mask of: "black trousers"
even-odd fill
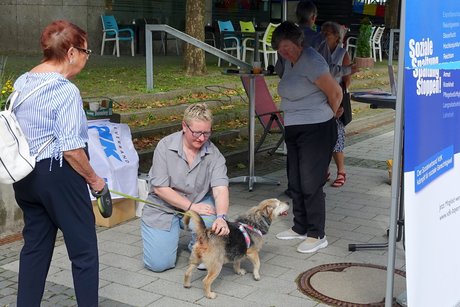
[[[37,163],[36,167],[31,174],[13,185],[16,200],[24,215],[24,227],[23,231],[24,245],[20,254],[17,306],[22,307],[30,307],[39,306],[44,292],[45,284],[53,253],[57,231],[58,228],[62,231],[69,257],[71,261],[73,279],[78,306],[98,306],[98,294],[99,266],[95,220],[86,182],[64,159],[62,168],[59,164],[55,159],[50,172],[50,159],[46,159]]]
[[[291,229],[300,234],[305,234],[309,237],[323,238],[325,234],[325,194],[323,191],[323,187],[326,181],[326,176],[329,164],[332,156],[332,152],[337,139],[337,129],[335,117],[326,122],[315,124],[297,125],[285,127],[285,140],[287,148],[287,169],[289,188],[293,201],[294,226]]]

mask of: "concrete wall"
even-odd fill
[[[14,193],[12,185],[8,185],[0,184],[0,238],[15,233],[19,232],[22,228],[23,224],[23,217],[22,210],[18,206],[14,198]]]
[[[42,53],[39,42],[41,33],[45,26],[54,20],[59,19],[66,19],[74,23],[89,33],[89,47],[99,53],[102,34],[102,28],[100,15],[105,13],[105,1],[101,0],[0,0],[0,52],[4,54],[10,52],[33,53]],[[22,212],[15,202],[12,186],[0,184],[0,238],[18,232],[22,229],[23,223],[23,219]]]
[[[89,48],[96,52],[100,51],[100,47],[102,34],[102,28],[100,15],[105,13],[105,1],[101,0],[0,0],[0,10],[1,14],[0,23],[0,52],[5,53],[10,52],[33,53],[40,53],[41,51],[39,43],[40,35],[45,26],[55,19],[66,19],[72,22],[88,32],[89,38]]]

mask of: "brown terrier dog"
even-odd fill
[[[192,272],[201,261],[205,264],[208,272],[206,277],[203,279],[204,289],[206,297],[212,299],[216,297],[216,293],[211,291],[211,285],[219,274],[224,263],[233,262],[233,267],[236,274],[243,275],[247,272],[240,267],[241,261],[247,256],[253,265],[253,276],[255,280],[260,280],[259,270],[260,266],[259,252],[263,244],[262,235],[266,234],[272,221],[279,216],[283,216],[288,215],[289,205],[277,199],[268,199],[263,201],[258,205],[250,209],[243,215],[237,218],[235,222],[227,222],[230,232],[227,236],[218,236],[209,229],[206,228],[202,218],[196,213],[190,210],[186,213],[183,221],[186,228],[192,218],[197,237],[190,257],[189,266],[184,277],[184,287],[188,288],[192,287],[190,281]]]

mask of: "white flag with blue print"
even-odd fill
[[[126,194],[137,197],[138,193],[137,181],[139,162],[139,158],[132,142],[132,138],[129,126],[125,124],[112,123],[107,120],[94,120],[88,122],[88,127],[90,163],[93,168],[98,175],[105,179],[110,189]],[[120,198],[120,196],[112,193],[112,198]]]

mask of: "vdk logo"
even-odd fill
[[[109,127],[105,126],[90,126],[87,128],[92,129],[97,129],[99,136],[100,141],[106,155],[108,157],[112,156],[113,157],[120,161],[122,161],[118,153],[117,152],[115,144]]]

